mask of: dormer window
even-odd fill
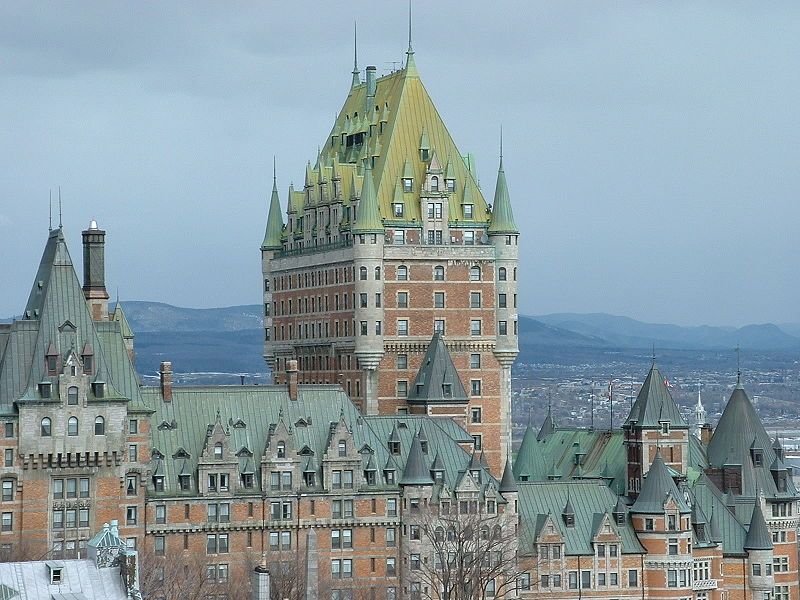
[[[181,491],[186,491],[190,490],[191,484],[191,476],[187,474],[181,474],[178,478],[179,482],[179,486]]]
[[[385,479],[387,485],[391,485],[395,484],[395,471],[393,470],[388,470],[384,471]]]
[[[411,178],[403,178],[402,180],[403,192],[406,193],[412,192],[413,186],[413,179]]]
[[[164,476],[159,475],[153,477],[154,491],[159,492],[164,492]]]
[[[285,442],[281,441],[277,443],[277,458],[286,458],[286,447]]]
[[[430,154],[430,150],[426,148],[424,148],[420,150],[421,160],[426,162],[429,160]]]
[[[63,564],[49,561],[48,560],[47,564],[50,570],[50,581],[51,585],[60,585],[63,580]]]
[[[425,454],[429,453],[428,452],[428,444],[427,440],[420,440],[421,448],[422,452]]]
[[[668,435],[670,432],[670,422],[668,421],[660,421],[661,429],[661,434],[664,435]]]
[[[346,441],[344,440],[339,440],[337,445],[338,451],[338,456],[341,457],[346,457],[347,455],[347,448]]]
[[[46,399],[50,399],[52,395],[52,383],[48,381],[49,382],[42,382],[38,384],[39,392],[41,398]]]
[[[474,215],[474,205],[472,204],[464,204],[463,207],[463,214],[465,219],[473,219]]]
[[[569,528],[570,528],[574,527],[575,523],[575,518],[574,514],[564,514],[563,517],[565,525]]]
[[[452,384],[448,383],[443,383],[442,386],[442,393],[443,397],[447,398],[452,397]]]
[[[445,180],[446,184],[446,188],[448,192],[453,193],[451,192],[455,192],[455,180],[451,178]]]
[[[214,459],[217,460],[222,460],[223,456],[223,445],[220,443],[216,443],[214,447]]]
[[[439,178],[436,176],[432,176],[430,182],[430,188],[432,192],[438,192],[439,190]]]
[[[83,355],[83,370],[84,374],[89,374],[90,376],[93,372],[93,355]]]
[[[395,218],[402,218],[404,215],[404,204],[402,203],[393,203],[393,213]]]
[[[105,393],[105,382],[92,382],[92,388],[95,398],[103,398]]]
[[[751,448],[751,454],[754,467],[763,467],[764,463],[764,459],[763,450],[756,448]]]
[[[435,483],[439,484],[443,483],[444,477],[443,471],[439,470],[435,470],[437,471],[433,471],[433,478]]]
[[[390,441],[389,444],[389,450],[392,455],[399,455],[400,453],[400,442],[398,441]]]
[[[471,470],[470,473],[471,477],[477,482],[480,482],[480,470]]]

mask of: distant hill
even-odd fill
[[[655,344],[657,348],[694,350],[707,349],[729,349],[738,345],[753,350],[781,350],[800,349],[800,338],[790,334],[773,324],[748,325],[740,328],[704,326],[689,327],[667,324],[655,324],[638,321],[630,318],[600,313],[583,314],[573,313],[558,313],[532,317],[542,323],[578,334],[604,340],[610,347],[627,348],[646,348]]]
[[[263,308],[259,305],[245,305],[219,308],[199,309],[178,307],[163,303],[143,301],[124,301],[122,305],[134,333],[164,331],[202,332],[251,330],[262,327],[262,316]]]

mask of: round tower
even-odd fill
[[[371,161],[366,159],[361,195],[356,213],[356,220],[352,230],[353,238],[355,278],[354,329],[355,338],[354,351],[363,374],[363,396],[362,410],[368,415],[378,414],[378,393],[377,368],[384,354],[383,331],[383,281],[384,231],[378,207],[371,166]]]
[[[276,182],[275,168],[273,165],[273,184],[264,239],[261,246],[262,270],[263,285],[262,289],[263,295],[264,350],[264,357],[270,369],[271,374],[274,374],[276,366],[275,362],[273,322],[273,305],[272,301],[273,287],[271,262],[276,253],[282,249],[283,222]]]
[[[517,277],[519,231],[515,223],[504,171],[501,145],[500,161],[490,224],[487,232],[489,241],[495,247],[496,327],[497,335],[494,354],[502,369],[500,396],[501,434],[501,448],[508,454],[511,450],[511,367],[519,352],[518,338]]]

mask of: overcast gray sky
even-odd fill
[[[656,322],[727,324],[799,321],[800,137],[800,3],[666,2],[440,2],[418,3],[414,16],[414,45],[420,74],[462,153],[475,152],[484,192],[491,197],[496,171],[499,126],[504,126],[506,171],[523,246],[521,313],[608,312]],[[46,237],[48,188],[62,186],[65,228],[74,260],[80,262],[80,231],[94,217],[108,231],[107,274],[110,294],[200,308],[260,301],[259,245],[263,234],[274,153],[283,202],[289,181],[302,182],[305,161],[314,157],[346,95],[352,67],[352,22],[359,20],[359,61],[386,70],[402,59],[406,44],[406,2],[346,2],[174,3],[1,3],[0,21],[0,316],[18,313],[23,308]]]

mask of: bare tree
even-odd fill
[[[517,516],[483,512],[483,503],[468,503],[468,511],[443,513],[434,506],[429,506],[430,510],[420,514],[418,530],[412,530],[407,576],[411,598],[428,598],[432,600],[480,600],[484,598],[515,596],[520,587],[521,572],[518,561]],[[414,538],[419,537],[419,543],[414,547]]]

